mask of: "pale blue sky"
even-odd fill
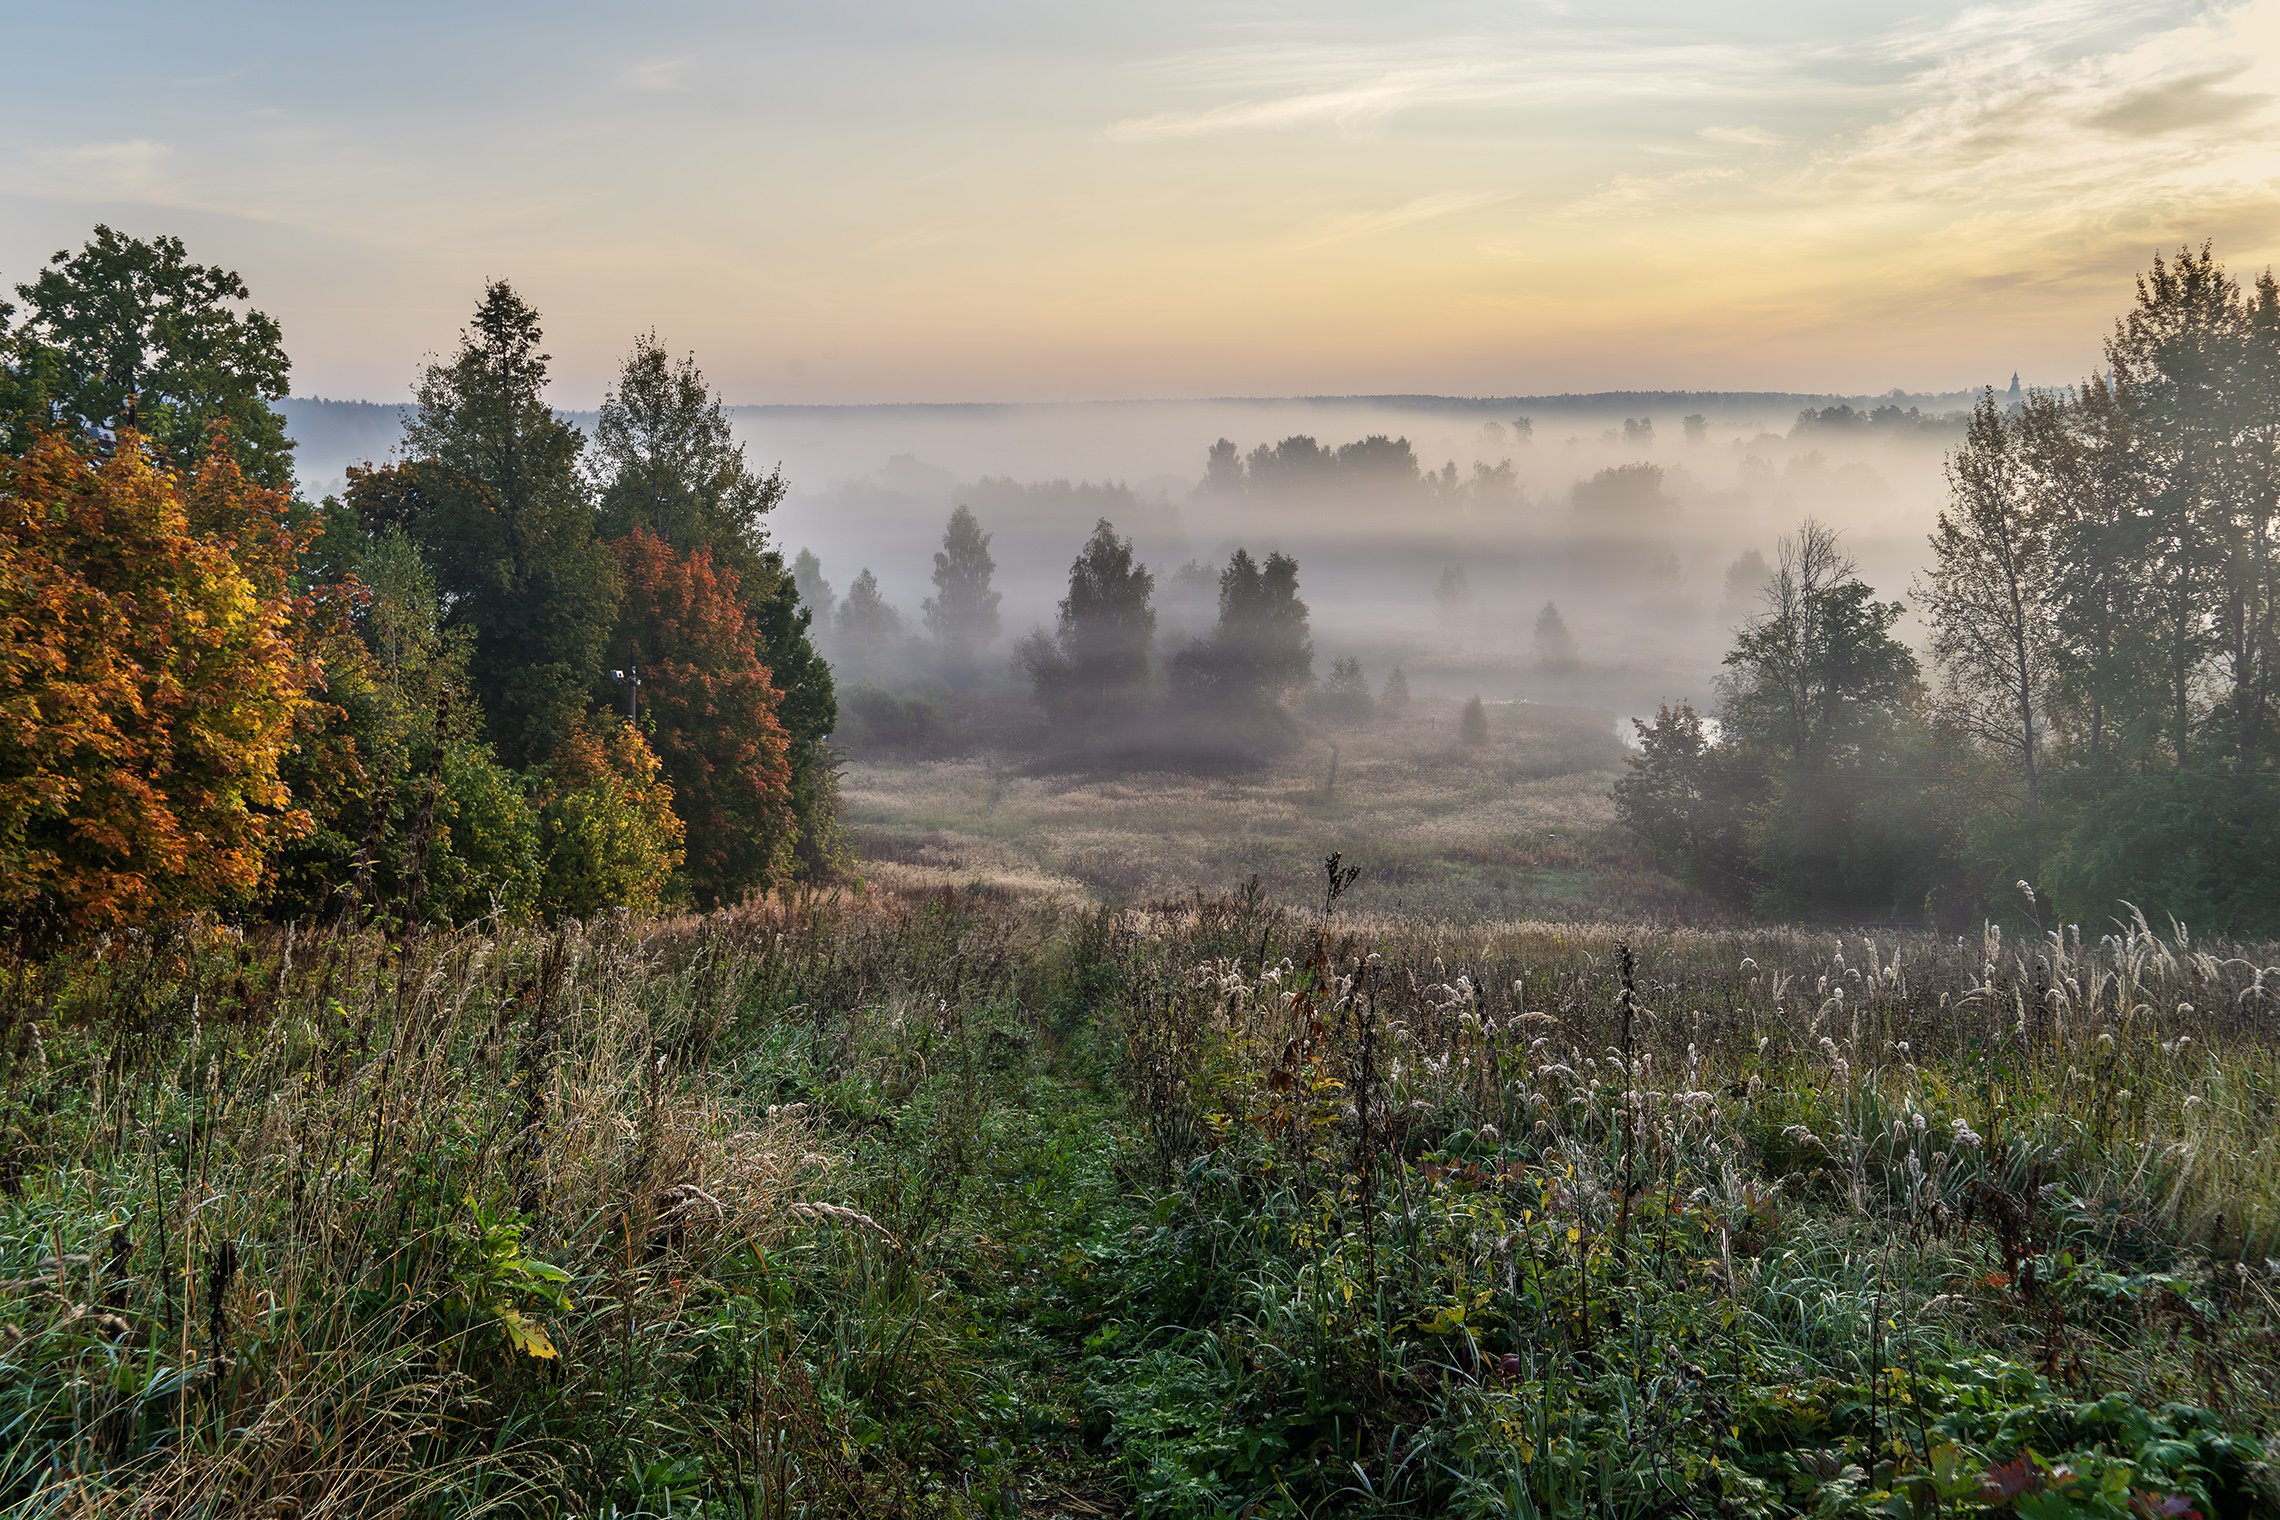
[[[546,314],[565,404],[589,404],[633,332],[655,325],[738,401],[952,399],[1409,391],[1500,393],[1628,387],[1944,388],[2015,368],[2052,383],[2077,375],[2153,249],[2208,237],[2244,272],[2280,248],[2280,0],[2217,8],[2038,0],[2007,6],[1069,4],[669,6],[116,6],[96,25],[59,7],[10,6],[10,88],[0,96],[0,277],[13,283],[97,222],[184,235],[197,257],[237,267],[286,328],[300,393],[400,396],[423,352],[447,347],[486,277],[511,277]]]

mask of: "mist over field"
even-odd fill
[[[1663,699],[1703,698],[1736,623],[1753,611],[1762,568],[1729,574],[1751,552],[1770,562],[1778,540],[1809,515],[1832,524],[1882,596],[1904,598],[1942,498],[1942,457],[1958,441],[1972,394],[1664,393],[1504,398],[1388,397],[968,405],[730,407],[728,413],[755,466],[779,463],[789,490],[767,527],[787,559],[806,548],[838,595],[866,568],[886,601],[915,629],[946,515],[963,503],[992,536],[1006,647],[1028,627],[1052,624],[1075,550],[1102,516],[1129,538],[1156,578],[1159,656],[1213,623],[1219,570],[1237,548],[1296,557],[1321,671],[1342,656],[1359,657],[1374,687],[1398,663],[1419,694],[1572,703],[1647,714]],[[376,403],[284,402],[308,490],[336,490],[347,463],[386,457],[398,433],[394,409]],[[1308,438],[1326,453],[1379,439],[1344,467],[1300,458],[1233,491],[1207,480],[1210,446],[1224,438],[1238,456]],[[1535,622],[1552,603],[1575,640],[1572,660],[1536,648]],[[590,432],[594,413],[563,412]],[[1178,575],[1192,560],[1213,578]]]

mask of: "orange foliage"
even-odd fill
[[[761,655],[762,638],[740,598],[738,578],[701,548],[680,554],[643,528],[614,543],[625,593],[619,616],[641,668],[643,709],[654,726],[655,748],[673,784],[677,811],[687,826],[688,873],[703,906],[734,900],[749,888],[765,886],[785,868],[794,831],[787,737],[777,715],[782,698]]]
[[[257,889],[271,849],[311,827],[277,774],[319,673],[295,642],[295,604],[286,581],[295,548],[285,494],[248,484],[218,429],[197,479],[186,482],[129,433],[106,459],[92,459],[60,434],[40,435],[23,458],[0,461],[0,912],[25,927],[100,927],[245,897]]]

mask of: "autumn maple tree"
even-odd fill
[[[0,460],[0,909],[25,933],[96,927],[248,898],[258,887],[271,849],[310,826],[278,776],[316,672],[295,641],[287,496],[246,481],[226,433],[217,428],[196,477],[187,478],[131,431],[101,458],[65,434],[42,432],[21,457]]]

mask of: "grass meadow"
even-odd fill
[[[2167,929],[1948,939],[1453,920],[1381,912],[1316,862],[1314,908],[1279,907],[1263,887],[1114,909],[1063,890],[1092,835],[1134,841],[1171,803],[1009,781],[998,807],[1065,819],[1045,860],[992,837],[965,770],[939,768],[899,815],[1005,852],[996,884],[967,862],[888,867],[869,891],[767,903],[729,915],[388,937],[179,924],[0,969],[0,1500],[9,1516],[787,1516],[2268,1515],[2280,1512],[2279,947],[2198,943]],[[1399,847],[1427,863],[1447,821],[1486,806],[1453,781],[1405,782],[1391,754],[1372,816],[1413,820]],[[1285,791],[1290,833],[1244,835],[1254,870],[1344,824]]]
[[[1038,774],[1018,758],[984,752],[946,759],[911,759],[875,751],[849,764],[842,793],[856,846],[875,873],[906,884],[985,885],[1134,904],[1206,886],[1228,890],[1255,875],[1276,900],[1304,901],[1315,895],[1321,860],[1334,850],[1362,868],[1351,899],[1355,912],[1436,920],[1577,919],[1717,923],[1727,917],[1721,906],[1655,872],[1638,842],[1618,827],[1608,793],[1624,755],[1610,714],[1586,709],[1514,703],[1490,704],[1488,742],[1469,746],[1458,741],[1459,702],[1421,699],[1403,717],[1310,728],[1289,753],[1255,770],[1212,776],[1118,770]]]

